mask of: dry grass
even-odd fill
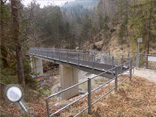
[[[118,87],[118,91],[117,92],[113,91],[112,93],[108,95],[97,103],[92,107],[92,115],[88,115],[87,112],[87,111],[80,115],[80,117],[88,117],[86,116],[93,117],[155,117],[156,115],[156,84],[152,82],[150,82],[142,78],[138,77],[133,77],[133,80],[131,81],[127,81]],[[59,116],[65,116],[63,117],[69,116],[73,116],[78,112],[87,106],[87,99],[83,99],[83,100],[72,106],[66,111],[62,112],[64,113],[59,114]],[[114,84],[112,84],[108,86],[103,88],[99,91],[94,93],[92,96],[92,101],[100,97],[106,92],[114,86]],[[124,76],[120,78],[119,82],[123,80],[125,76]]]
[[[152,117],[156,116],[156,84],[153,83],[141,78],[137,77],[133,77],[133,80],[130,82],[128,81],[119,87],[117,92],[113,92],[105,98],[96,104],[93,108],[93,115],[91,116],[106,116],[110,117],[114,116],[115,117],[119,116],[122,117],[122,116],[127,117]]]
[[[92,115],[88,115],[86,111],[79,116],[82,117],[131,117],[155,117],[156,115],[156,84],[152,82],[150,82],[142,78],[138,77],[133,77],[132,81],[127,81],[118,87],[118,91],[116,92],[114,91],[101,100],[99,102],[92,106]],[[87,106],[87,98],[85,98],[71,106],[57,115],[57,117],[71,117]],[[34,111],[36,117],[45,117],[46,115],[46,108],[44,99],[40,99],[42,100],[35,101],[35,100],[30,103],[26,103],[29,107],[29,109]],[[21,114],[18,108],[15,109],[16,105],[7,104],[3,104],[0,106],[0,110],[7,111],[10,113],[14,113],[16,117],[21,116]],[[103,94],[113,87],[114,83],[112,84],[107,86],[96,92],[92,95],[92,101],[96,101],[94,100],[98,98]],[[56,111],[56,109],[51,109],[51,113]],[[119,81],[120,81],[126,76],[122,76]]]

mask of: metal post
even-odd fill
[[[117,91],[118,81],[118,67],[116,67],[115,70],[115,91]]]
[[[78,67],[79,65],[79,52],[78,50],[77,56],[78,58],[77,57],[78,62],[77,60],[78,63]]]
[[[91,111],[91,80],[92,79],[88,78],[88,108],[89,106],[88,110],[88,114],[92,115],[90,114],[92,114]]]
[[[127,61],[129,61],[130,54],[128,53]]]
[[[53,55],[53,50],[52,50],[51,54],[52,60],[54,58]]]
[[[67,57],[67,61],[69,64],[68,54],[68,50],[66,51]]]
[[[48,50],[48,56],[50,59],[50,50]]]
[[[110,50],[109,52],[108,63],[109,65],[110,63]]]
[[[57,57],[56,48],[55,50],[54,48],[54,57],[55,55],[57,59]]]
[[[34,55],[36,55],[35,52],[36,54],[36,50],[34,50]]]
[[[121,58],[121,65],[122,63],[121,68],[121,72],[122,74],[123,64],[123,55]]]
[[[49,108],[48,99],[46,99],[46,101],[47,113],[48,117],[50,117]]]
[[[140,65],[140,54],[138,53],[136,57],[136,67],[138,67],[139,69]]]
[[[58,49],[59,58],[59,62],[60,60],[60,51]]]
[[[36,54],[39,55],[38,52],[38,48]]]
[[[35,51],[35,55],[37,55],[37,48]]]
[[[105,63],[105,55],[103,55],[103,63]]]
[[[92,69],[94,69],[95,56],[93,52],[92,57]]]
[[[40,52],[40,56],[43,56],[43,53],[41,49]]]
[[[130,65],[129,70],[130,74],[129,79],[132,80],[132,65],[133,59],[132,61],[131,59],[130,63],[129,67]]]
[[[112,69],[114,66],[114,56],[112,56]],[[113,73],[113,68],[112,70],[112,75]]]
[[[146,69],[148,69],[148,55],[147,53],[146,62]]]
[[[84,52],[82,53],[83,55],[83,62],[84,60]]]
[[[38,48],[36,51],[36,55],[38,55]]]
[[[48,57],[48,50],[46,50],[47,52],[47,59]]]
[[[140,53],[139,41],[138,44],[138,53]]]

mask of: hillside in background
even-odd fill
[[[84,7],[84,8],[93,9],[95,6],[96,5],[98,4],[100,0],[76,0],[72,2],[66,2],[62,7],[62,8],[66,8],[73,7],[73,8],[78,5],[80,5]]]
[[[141,37],[143,38],[143,42],[140,47],[140,51],[144,53],[153,53],[153,49],[155,49],[154,43],[156,43],[155,34],[156,30],[155,15],[155,9],[154,5],[156,4],[153,0],[148,1],[144,0],[84,0],[75,0],[77,1],[69,2],[65,3],[62,7],[56,6],[52,6],[50,5],[40,9],[39,5],[34,2],[28,7],[23,10],[25,14],[24,18],[30,17],[29,22],[27,35],[29,42],[31,42],[29,46],[47,47],[76,49],[92,49],[100,51],[112,51],[116,50],[119,51],[132,52],[137,53],[137,38]],[[102,43],[100,46],[100,42]]]
[[[103,30],[93,37],[93,41],[89,41],[84,44],[83,47],[83,48],[87,50],[100,51],[108,51],[106,52],[110,51],[114,56],[118,55],[118,57],[123,55],[123,56],[128,54],[126,53],[136,53],[138,52],[137,43],[137,39],[135,43],[132,43],[131,41],[131,37],[126,37],[125,36],[126,40],[127,41],[122,44],[120,44],[118,40],[117,29],[113,29],[115,28],[111,29],[110,28],[110,32],[112,30],[114,30],[114,32],[110,34],[110,35],[109,39],[105,38],[105,35],[104,30]],[[154,53],[152,54],[156,53],[156,50],[155,43],[151,43],[149,49],[151,54]],[[143,53],[147,53],[144,51],[146,50],[142,51]],[[146,41],[144,38],[143,41]]]
[[[93,14],[93,11],[95,7],[97,7],[98,4],[100,0],[76,0],[72,2],[66,2],[61,8],[61,10],[64,16],[69,23],[74,22],[76,19],[77,21],[78,16],[80,18],[83,18],[87,12],[88,13],[91,15]]]

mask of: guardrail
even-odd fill
[[[114,67],[115,65],[119,65],[122,64],[127,61],[130,60],[129,56],[127,57],[121,57],[121,59],[117,59],[113,57],[115,56],[110,56],[110,53],[108,52],[103,53],[92,51],[75,50],[62,49],[44,48],[32,48],[29,50],[29,54],[35,55],[39,57],[43,57],[48,59],[52,59],[57,61],[75,64],[79,66],[79,65],[83,65],[84,67],[85,63],[87,65],[89,64],[89,67],[94,70],[95,68],[96,63],[105,64],[107,68],[107,66],[108,66],[107,70]],[[87,64],[87,62],[91,62],[89,63]]]
[[[76,117],[82,113],[86,110],[88,109],[88,114],[90,114],[91,116],[92,112],[91,107],[100,100],[110,93],[114,90],[117,91],[117,87],[129,79],[131,80],[132,78],[132,73],[133,65],[132,67],[133,61],[134,60],[128,60],[128,62],[126,62],[108,70],[97,75],[95,77],[89,78],[86,80],[82,82],[76,84],[72,86],[62,90],[58,92],[47,97],[46,100],[47,113],[48,117],[51,117],[59,113],[68,107],[82,99],[86,97],[88,97],[88,106],[86,107],[74,116],[75,117]],[[64,92],[69,90],[82,84],[86,83],[87,81],[88,89],[88,90],[86,94],[85,94],[81,97],[68,104],[55,112],[51,114],[50,115],[49,108],[49,102],[48,102],[50,98],[52,98]],[[99,86],[92,90],[91,88],[91,84],[92,80],[108,72],[112,71],[113,69],[115,72],[115,77]],[[115,79],[115,86],[110,90],[102,96],[93,102],[92,102],[91,98],[92,96],[91,94],[101,88],[105,86],[111,82],[114,81]],[[129,71],[129,76],[125,78],[122,82],[118,84],[118,77],[122,75],[126,72]],[[124,64],[128,64],[129,69],[128,70],[123,72],[124,73],[118,73],[118,70],[122,68],[120,67],[126,65]]]

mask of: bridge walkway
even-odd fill
[[[31,48],[29,51],[29,55],[34,57],[49,61],[59,64],[60,64],[72,67],[72,68],[76,68],[81,70],[95,74],[98,74],[102,72],[108,71],[109,72],[103,77],[113,78],[115,74],[115,71],[109,71],[108,70],[117,66],[113,63],[113,59],[110,65],[110,55],[109,57],[108,53],[104,53],[105,56],[101,59],[96,52],[90,51],[82,51],[66,49],[60,49],[42,48]],[[128,70],[128,65],[118,67],[118,73],[122,73],[127,70]],[[100,60],[105,59],[102,61]]]

